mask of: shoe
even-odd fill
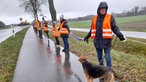
[[[69,49],[64,49],[63,52],[69,52]]]

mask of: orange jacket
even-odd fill
[[[60,25],[60,34],[69,34],[68,30],[65,28],[63,26],[65,22],[62,22]]]
[[[112,38],[112,34],[111,23],[111,15],[110,14],[106,14],[104,18],[104,20],[102,26],[102,37],[106,39],[111,39]],[[93,40],[96,36],[96,31],[97,33],[96,27],[96,23],[98,16],[96,16],[98,15],[94,16],[92,20],[92,24],[91,29],[92,27],[91,32],[91,37]]]

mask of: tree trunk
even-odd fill
[[[33,17],[34,15],[34,20],[36,20],[36,17],[34,12]]]
[[[36,19],[39,20],[38,18],[38,14],[36,12]]]
[[[53,0],[48,0],[49,4],[49,8],[51,15],[52,21],[55,22],[56,22],[56,10],[55,9]]]

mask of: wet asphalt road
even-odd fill
[[[47,38],[43,38],[43,40],[40,40],[37,35],[33,30],[31,27],[26,34],[23,43],[22,47],[20,51],[19,57],[17,63],[14,75],[12,82],[85,82],[84,77],[85,77],[83,71],[82,67],[78,60],[78,57],[71,53],[67,53],[62,52],[62,47],[55,47],[54,42],[50,40],[50,47],[47,46],[48,40]],[[94,82],[98,82],[97,80]]]
[[[121,31],[124,35],[124,36],[128,37],[139,38],[146,39],[146,32],[141,32],[127,31]],[[71,30],[79,31],[84,32],[89,32],[90,29],[78,28],[71,28]]]
[[[22,29],[22,26],[16,26],[16,27],[8,29],[0,30],[0,44],[2,42],[14,34],[18,32],[25,28],[24,26]],[[14,33],[13,32],[14,29]]]

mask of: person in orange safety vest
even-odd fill
[[[56,44],[55,42],[56,46],[59,46],[60,44],[58,37],[60,37],[60,32],[58,31],[55,23],[53,23],[53,35],[55,38]]]
[[[49,30],[47,25],[49,24],[47,22],[44,18],[43,16],[42,19],[41,26],[44,32],[47,36],[49,39]]]
[[[67,23],[67,20],[64,19],[64,15],[61,15],[60,18],[60,25],[58,30],[59,30],[64,43],[64,47],[63,52],[68,52],[69,50],[69,46],[68,39],[70,31],[69,27]]]
[[[117,25],[116,24],[115,20],[113,16],[109,14],[107,14],[108,6],[106,2],[101,2],[99,5],[99,6],[97,10],[97,15],[96,15],[93,17],[90,31],[84,39],[84,41],[87,41],[87,43],[90,36],[93,40],[94,38],[94,46],[96,50],[99,63],[101,64],[99,65],[104,65],[103,57],[102,53],[103,55],[102,51],[104,50],[105,55],[106,63],[108,67],[112,67],[112,62],[110,52],[111,44],[113,36],[113,33],[116,34],[117,37],[122,41],[126,40],[125,39],[124,35],[121,33]]]
[[[39,36],[41,40],[42,38],[42,33],[41,24],[39,20],[36,20],[36,26],[39,33]]]

